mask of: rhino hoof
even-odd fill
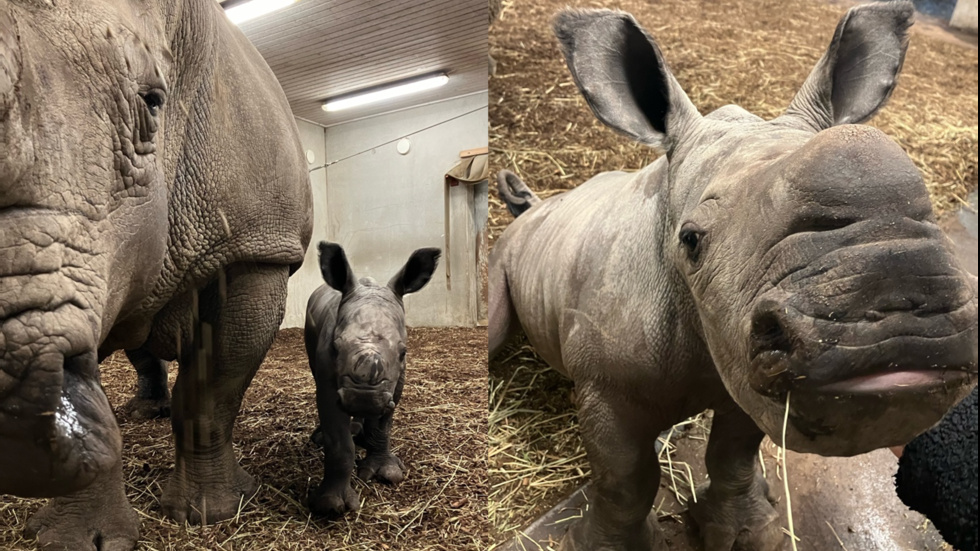
[[[157,399],[152,399],[138,398],[134,397],[122,408],[130,419],[139,420],[144,420],[164,418],[169,418],[171,414],[171,403],[169,398]]]
[[[136,512],[129,506],[128,502],[99,504],[90,504],[85,508],[78,508],[76,503],[67,506],[60,498],[54,498],[27,521],[25,532],[25,537],[37,539],[39,549],[73,551],[130,551],[135,548],[139,537],[139,522]]]
[[[768,499],[768,485],[763,481],[754,485],[751,490],[743,494],[723,499],[711,493],[709,483],[707,487],[699,490],[697,503],[689,503],[689,511],[700,533],[706,549],[715,549],[719,551],[738,551],[744,549],[763,551],[778,551],[785,549],[786,537],[781,529],[780,518]],[[757,479],[761,479],[761,475],[757,475]]]
[[[323,448],[324,440],[322,432],[320,427],[318,426],[310,435],[309,439],[312,444],[318,448]]]
[[[391,485],[396,485],[402,482],[405,477],[404,473],[405,469],[404,463],[398,458],[391,454],[384,455],[369,455],[357,462],[357,477],[366,482],[374,480]]]
[[[205,483],[205,477],[188,473],[184,471],[175,471],[161,498],[161,505],[164,515],[179,524],[188,523],[195,525],[211,524],[234,517],[239,513],[240,507],[257,493],[259,486],[253,477],[245,472],[241,467],[236,465],[230,475],[220,480],[209,480]]]
[[[627,529],[625,535],[614,530],[601,529],[593,524],[594,516],[587,514],[584,518],[573,524],[560,542],[559,551],[591,551],[597,549],[613,551],[629,551],[633,550],[666,551],[668,547],[664,536],[659,526],[655,512],[651,512],[643,523],[638,527]],[[615,543],[610,543],[607,539],[609,534],[614,534]]]
[[[324,487],[323,483],[319,488],[309,490],[309,507],[314,514],[333,519],[341,517],[350,512],[357,512],[360,508],[360,496],[347,482],[342,489]]]

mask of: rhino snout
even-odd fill
[[[395,404],[392,392],[377,387],[371,388],[344,386],[338,390],[341,408],[350,415],[357,417],[371,417],[380,416],[394,410]]]
[[[79,354],[65,355],[50,351],[38,355],[27,363],[7,353],[0,364],[0,379],[4,380],[4,394],[0,401],[0,450],[0,492],[30,497],[48,497],[73,492],[87,487],[99,473],[104,471],[117,461],[121,452],[121,439],[110,407],[99,381],[97,356],[93,349]]]
[[[381,357],[377,355],[372,355],[363,358],[356,364],[352,372],[348,376],[351,384],[359,386],[367,385],[376,386],[383,382],[384,374],[384,363]]]
[[[781,396],[789,389],[841,392],[863,392],[925,389],[931,386],[964,383],[977,379],[977,304],[975,300],[945,300],[936,296],[926,312],[916,303],[903,303],[882,299],[876,305],[888,304],[891,308],[879,308],[862,311],[857,315],[845,312],[830,318],[806,312],[805,301],[794,295],[782,295],[782,299],[772,298],[761,300],[752,313],[748,338],[748,357],[753,366],[751,377],[754,389],[764,394]]]

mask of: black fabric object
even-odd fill
[[[898,497],[908,506],[926,516],[936,527],[946,541],[960,551],[978,551],[978,392],[976,386],[970,395],[951,410],[938,425],[911,441],[904,449],[895,478]]]

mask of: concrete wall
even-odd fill
[[[956,7],[950,19],[950,26],[961,29],[977,32],[978,28],[978,0],[958,0]]]
[[[488,146],[487,93],[483,93],[326,128],[323,138],[317,138],[314,126],[301,123],[301,137],[306,147],[315,150],[322,139],[328,162],[363,151],[369,151],[311,173],[315,204],[315,236],[305,266],[292,277],[284,327],[303,326],[307,296],[322,282],[316,263],[315,243],[324,238],[343,245],[357,277],[370,276],[384,283],[404,265],[412,251],[421,247],[438,247],[444,250],[440,265],[428,286],[405,300],[409,326],[473,326],[478,322],[480,281],[477,265],[478,233],[485,223],[486,186],[446,188],[443,174],[457,162],[461,150]],[[410,136],[411,148],[407,155],[398,154],[395,144],[377,145],[429,126],[434,127]],[[438,123],[473,110],[470,114],[445,123]],[[446,200],[450,217],[446,225]],[[315,166],[323,163],[319,153]]]
[[[327,230],[327,217],[326,170],[320,169],[310,173],[314,207],[314,228],[311,243],[302,266],[289,280],[286,315],[282,327],[302,327],[305,322],[306,303],[309,296],[323,281],[318,268],[316,245],[319,241],[328,239]],[[326,160],[326,136],[324,127],[303,121],[297,120],[301,141],[306,152],[313,151],[313,162],[307,165],[312,168],[323,164]]]

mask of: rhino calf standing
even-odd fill
[[[359,497],[350,484],[351,472],[355,465],[355,443],[366,450],[366,456],[357,462],[358,476],[365,481],[373,479],[395,485],[404,479],[404,464],[390,451],[389,440],[394,410],[400,400],[404,384],[406,353],[406,332],[403,296],[420,290],[427,284],[436,268],[441,252],[436,248],[425,248],[414,251],[405,266],[384,286],[369,278],[356,279],[341,246],[322,241],[319,245],[319,264],[326,284],[314,291],[308,302],[304,336],[306,349],[316,385],[316,401],[320,425],[311,438],[324,447],[324,477],[319,487],[310,490],[309,503],[312,512],[329,516],[337,516],[359,509]]]
[[[628,14],[606,10],[566,11],[557,16],[554,28],[576,85],[599,120],[640,142],[661,148],[666,155],[638,173],[604,173],[564,194],[538,202],[512,174],[499,179],[512,212],[522,213],[500,237],[491,256],[490,345],[492,355],[520,327],[543,359],[574,380],[581,431],[593,474],[594,494],[589,511],[568,531],[561,548],[593,551],[665,549],[653,506],[661,475],[654,448],[657,433],[709,407],[716,412],[705,458],[710,481],[690,508],[708,551],[775,550],[787,543],[758,466],[758,446],[765,435],[793,450],[828,455],[851,455],[906,442],[934,424],[977,383],[977,280],[962,268],[934,217],[928,193],[915,166],[899,146],[877,129],[855,125],[872,117],[891,94],[904,59],[914,9],[909,1],[854,7],[840,22],[829,47],[783,115],[767,121],[730,104],[702,117],[673,77],[656,42]]]

